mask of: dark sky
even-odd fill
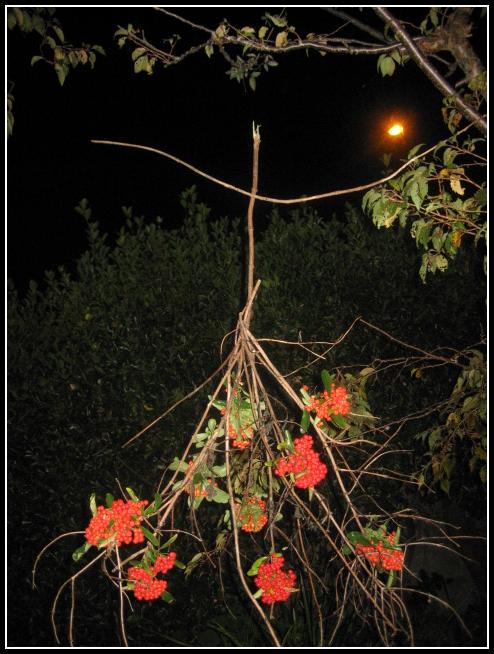
[[[226,62],[217,54],[209,61],[203,51],[177,66],[164,69],[157,64],[154,75],[134,74],[128,46],[119,50],[112,36],[118,25],[144,27],[147,38],[155,43],[178,32],[187,44],[198,42],[198,35],[152,9],[74,8],[56,10],[68,41],[104,45],[108,56],[99,56],[92,72],[87,65],[71,71],[62,89],[52,69],[42,61],[31,68],[30,59],[37,52],[38,38],[15,31],[8,34],[8,80],[14,83],[14,134],[7,145],[8,177],[8,274],[22,291],[30,278],[42,279],[43,270],[70,265],[86,248],[83,220],[72,209],[85,196],[106,231],[115,232],[123,223],[120,206],[133,206],[136,213],[152,218],[160,214],[168,225],[176,225],[182,214],[178,198],[183,189],[196,183],[201,199],[212,207],[215,215],[243,215],[248,201],[205,181],[161,157],[137,151],[89,144],[91,138],[127,141],[163,149],[216,176],[249,190],[252,141],[252,121],[261,125],[260,192],[275,197],[296,197],[369,182],[381,175],[380,155],[395,148],[397,159],[416,143],[432,144],[446,133],[440,114],[441,97],[412,62],[384,79],[377,72],[376,57],[328,56],[297,54],[278,57],[279,66],[259,78],[256,92],[228,79]],[[224,15],[238,27],[245,25],[260,26],[263,9],[191,9],[175,10],[209,27],[216,27]],[[310,32],[331,33],[340,21],[320,9],[288,9],[289,21],[303,34]],[[384,142],[382,122],[392,114],[406,116],[410,130],[406,140],[399,146]],[[336,211],[342,202],[334,200],[319,204],[317,209],[326,214]],[[380,23],[369,8],[359,14],[360,18],[369,15],[376,27]],[[423,18],[425,9],[417,10],[417,23]],[[262,214],[268,207],[258,205],[257,211]]]

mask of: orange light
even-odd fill
[[[388,134],[393,137],[403,136],[404,132],[404,128],[402,124],[400,123],[394,123],[388,130]]]

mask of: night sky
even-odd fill
[[[85,196],[104,230],[114,234],[124,222],[120,206],[133,206],[135,213],[151,219],[160,214],[165,225],[176,226],[184,213],[179,204],[179,192],[196,183],[200,199],[213,208],[213,215],[245,215],[247,199],[215,186],[161,157],[133,150],[90,144],[92,138],[133,142],[162,149],[230,183],[249,189],[251,182],[252,123],[261,124],[260,193],[283,198],[319,193],[369,182],[380,177],[383,166],[379,159],[383,152],[395,152],[395,164],[415,143],[433,144],[447,133],[440,114],[441,96],[413,63],[398,68],[392,77],[382,78],[376,69],[377,56],[321,56],[316,53],[278,56],[279,66],[259,78],[256,92],[227,78],[227,64],[217,53],[209,60],[202,51],[179,65],[164,68],[156,63],[154,75],[134,74],[130,45],[120,50],[112,36],[119,25],[142,27],[152,43],[180,32],[187,46],[198,42],[200,35],[151,8],[72,8],[56,10],[68,42],[103,45],[108,56],[98,56],[94,71],[86,66],[71,70],[62,88],[53,71],[44,61],[30,67],[31,56],[38,53],[38,35],[25,35],[16,30],[8,35],[8,80],[13,83],[15,130],[7,145],[8,237],[8,274],[22,293],[31,278],[41,281],[45,270],[63,265],[72,270],[75,259],[86,250],[85,222],[72,208]],[[264,8],[231,9],[177,9],[176,12],[214,29],[225,15],[236,26],[260,26]],[[330,33],[342,22],[320,9],[288,9],[289,22],[303,35],[309,32]],[[400,143],[385,141],[383,124],[392,114],[406,118],[408,133]],[[359,195],[317,203],[319,212],[328,215],[338,210],[346,199],[359,202]],[[358,15],[379,28],[380,22],[369,8]],[[406,10],[407,17],[421,22],[425,9]],[[257,215],[266,214],[270,207],[257,204]]]

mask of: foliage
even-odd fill
[[[413,164],[410,170],[382,185],[367,192],[363,200],[363,207],[372,217],[374,224],[379,228],[389,228],[396,224],[403,228],[411,221],[410,234],[424,251],[419,273],[424,284],[428,272],[445,271],[448,266],[448,260],[455,258],[464,237],[472,236],[476,245],[486,238],[487,223],[486,210],[487,197],[485,175],[486,159],[475,150],[486,143],[484,139],[468,137],[461,142],[454,136],[436,145],[431,162],[421,159]],[[421,146],[416,146],[409,152],[408,159],[412,159]]]
[[[97,54],[106,55],[103,46],[84,44],[77,46],[67,42],[60,22],[55,16],[55,8],[19,8],[15,7],[7,10],[7,27],[11,30],[17,27],[24,33],[35,33],[40,37],[39,50],[40,54],[34,55],[31,59],[31,66],[42,60],[52,66],[57,76],[59,82],[62,87],[71,68],[76,68],[79,64],[84,65],[89,63],[90,67],[94,68]]]
[[[483,484],[487,481],[487,388],[486,365],[483,353],[478,350],[468,350],[463,354],[467,359],[467,365],[460,374],[453,389],[450,399],[441,412],[442,421],[438,422],[422,433],[417,434],[416,438],[427,444],[427,462],[419,481],[422,485],[430,477],[435,484],[439,483],[441,488],[449,495],[452,482],[456,485],[464,480],[465,474],[477,472]],[[413,373],[420,375],[420,368]]]

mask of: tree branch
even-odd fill
[[[387,43],[383,35],[378,31],[355,18],[338,8],[330,7],[321,7],[321,9],[337,17],[350,23],[360,30],[365,32],[370,35],[374,38],[382,43]]]

